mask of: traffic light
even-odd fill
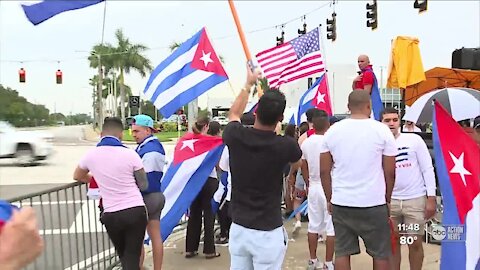
[[[20,68],[19,73],[19,82],[21,83],[25,83],[26,81],[26,77],[25,77],[26,75],[25,70],[22,68]]]
[[[366,4],[367,14],[366,12],[367,22],[367,27],[369,27],[373,30],[375,30],[377,27],[378,20],[377,15],[378,17],[377,8],[377,1],[375,0],[373,0],[373,4]]]
[[[307,30],[307,25],[305,22],[303,25],[303,29],[298,29],[298,32],[299,36],[306,34]]]
[[[62,84],[62,72],[59,68],[56,72],[56,83],[58,84]]]
[[[336,33],[336,12],[332,13],[332,18],[331,20],[327,19],[326,21],[327,25],[327,39],[329,39],[333,41],[337,40],[336,39],[337,34]]]
[[[415,0],[414,4],[414,8],[419,10],[419,13],[423,12],[427,10],[427,0],[419,1],[420,0]]]
[[[276,42],[277,46],[278,46],[284,43],[284,35],[285,33],[282,29],[281,35],[280,37],[276,37]]]

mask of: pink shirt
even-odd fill
[[[128,148],[116,146],[100,146],[89,151],[80,161],[79,167],[86,170],[89,170],[94,177],[98,185],[103,202],[104,212],[114,212],[138,206],[145,206],[143,198],[134,178],[134,172],[143,168],[142,160],[134,150]]]

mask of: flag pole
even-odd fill
[[[233,0],[228,0],[228,1],[232,15],[234,19],[236,26],[242,45],[245,55],[249,64],[253,71],[254,67],[255,68],[251,54],[247,44],[243,29],[234,4]],[[257,92],[258,97],[261,97],[263,94],[263,90],[259,84],[256,84]]]

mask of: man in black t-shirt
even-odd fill
[[[232,196],[230,205],[233,224],[230,230],[229,250],[231,255],[231,269],[280,269],[286,252],[288,239],[287,235],[283,227],[281,212],[281,199],[283,184],[283,170],[288,163],[298,162],[301,157],[301,151],[296,141],[292,138],[277,136],[275,129],[278,123],[282,121],[286,103],[285,96],[280,92],[276,90],[267,91],[259,100],[253,127],[244,127],[240,122],[240,118],[246,106],[251,88],[259,77],[259,72],[253,73],[248,69],[247,82],[230,109],[229,118],[230,122],[224,130],[223,135],[224,142],[228,146],[230,155],[230,168],[232,176]]]

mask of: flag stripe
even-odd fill
[[[277,65],[277,63],[281,62],[281,61],[286,59],[293,60],[297,60],[297,57],[295,52],[292,47],[288,50],[284,51],[275,53],[272,57],[267,58],[262,61],[258,60],[259,64],[266,69],[271,66]]]
[[[162,107],[171,101],[177,96],[185,92],[204,80],[213,75],[212,73],[201,70],[197,70],[196,72],[190,74],[185,77],[183,77],[179,80],[171,87],[167,89],[159,89],[160,93],[158,94],[153,94],[156,95],[155,101],[154,103],[156,107],[160,108]]]
[[[83,1],[78,0],[74,1],[42,1],[37,3],[29,4],[23,4],[21,5],[27,18],[32,24],[37,25],[61,13],[68,11],[85,8],[89,6],[97,4],[102,2],[105,0],[93,0]]]
[[[260,61],[263,59],[267,58],[271,55],[275,53],[276,50],[280,51],[286,47],[291,48],[292,48],[291,44],[287,43],[285,43],[275,47],[271,48],[261,52],[256,55],[257,60]]]
[[[223,150],[224,146],[222,145],[211,149],[211,150],[193,158],[185,160],[185,161],[177,165],[173,165],[176,172],[172,174],[167,171],[166,178],[168,174],[171,178],[171,182],[164,191],[166,199],[165,205],[161,217],[161,233],[163,241],[165,241],[178,223],[181,218],[190,206],[192,202],[198,194],[207,180],[212,170],[218,161]]]
[[[297,60],[295,56],[296,55],[287,55],[286,57],[279,61],[274,61],[270,68],[268,65],[264,65],[265,69],[264,70],[264,74],[268,74],[270,76],[275,75],[273,74],[281,73],[283,67],[284,67],[293,63]],[[283,63],[282,61],[283,59]]]
[[[227,78],[222,76],[206,72],[211,76],[204,78],[204,80],[200,81],[196,84],[185,90],[181,89],[177,90],[178,95],[176,96],[174,100],[166,100],[169,102],[164,104],[163,108],[158,106],[156,102],[154,104],[160,111],[164,116],[171,115],[177,111],[183,105],[188,103],[193,100],[198,96],[204,93],[223,81],[227,80]],[[161,101],[158,98],[157,101]]]
[[[322,61],[322,56],[319,52],[315,52],[308,55],[303,58],[299,61],[296,61],[287,65],[281,72],[276,74],[270,75],[271,80],[268,82],[274,87],[283,83],[295,80],[315,73],[311,72],[313,68],[319,72],[324,68],[323,59]]]
[[[263,65],[261,66],[267,66],[271,64],[275,60],[279,60],[284,57],[285,57],[291,53],[294,53],[295,57],[296,60],[297,58],[295,52],[292,46],[289,45],[288,47],[283,47],[270,53],[267,57],[259,58],[257,58],[257,61]]]
[[[292,66],[282,72],[281,77],[281,78],[285,78],[295,74],[300,73],[305,69],[311,69],[312,67],[316,69],[322,69],[323,67],[323,62],[321,61],[308,61],[312,59],[305,59],[307,60],[301,62],[297,62]]]
[[[160,85],[162,81],[171,75],[177,72],[187,65],[190,65],[193,58],[197,49],[198,45],[195,45],[187,51],[181,54],[178,54],[177,51],[160,64],[153,72],[144,90],[145,96],[149,99],[151,99],[154,93]],[[182,48],[184,50],[186,49]]]
[[[257,54],[257,60],[263,71],[271,88],[278,88],[281,84],[299,79],[316,73],[310,68],[323,65],[322,57],[319,38],[320,34],[320,30],[318,27],[313,30],[284,44],[268,49]],[[317,72],[321,72],[321,70],[317,68]]]
[[[283,79],[279,80],[277,84],[280,84],[295,81],[295,80],[310,76],[326,71],[325,70],[324,68],[312,67],[313,68],[303,70],[302,73],[296,73],[292,75],[297,75],[295,76],[290,76],[286,78],[281,78]]]
[[[158,99],[160,95],[165,95],[166,92],[171,91],[170,89],[174,87],[179,82],[179,78],[183,78],[180,81],[190,76],[194,76],[197,70],[197,69],[193,68],[191,64],[191,61],[184,66],[180,69],[169,75],[164,79],[163,80],[155,90],[150,98],[150,99],[154,100]]]

